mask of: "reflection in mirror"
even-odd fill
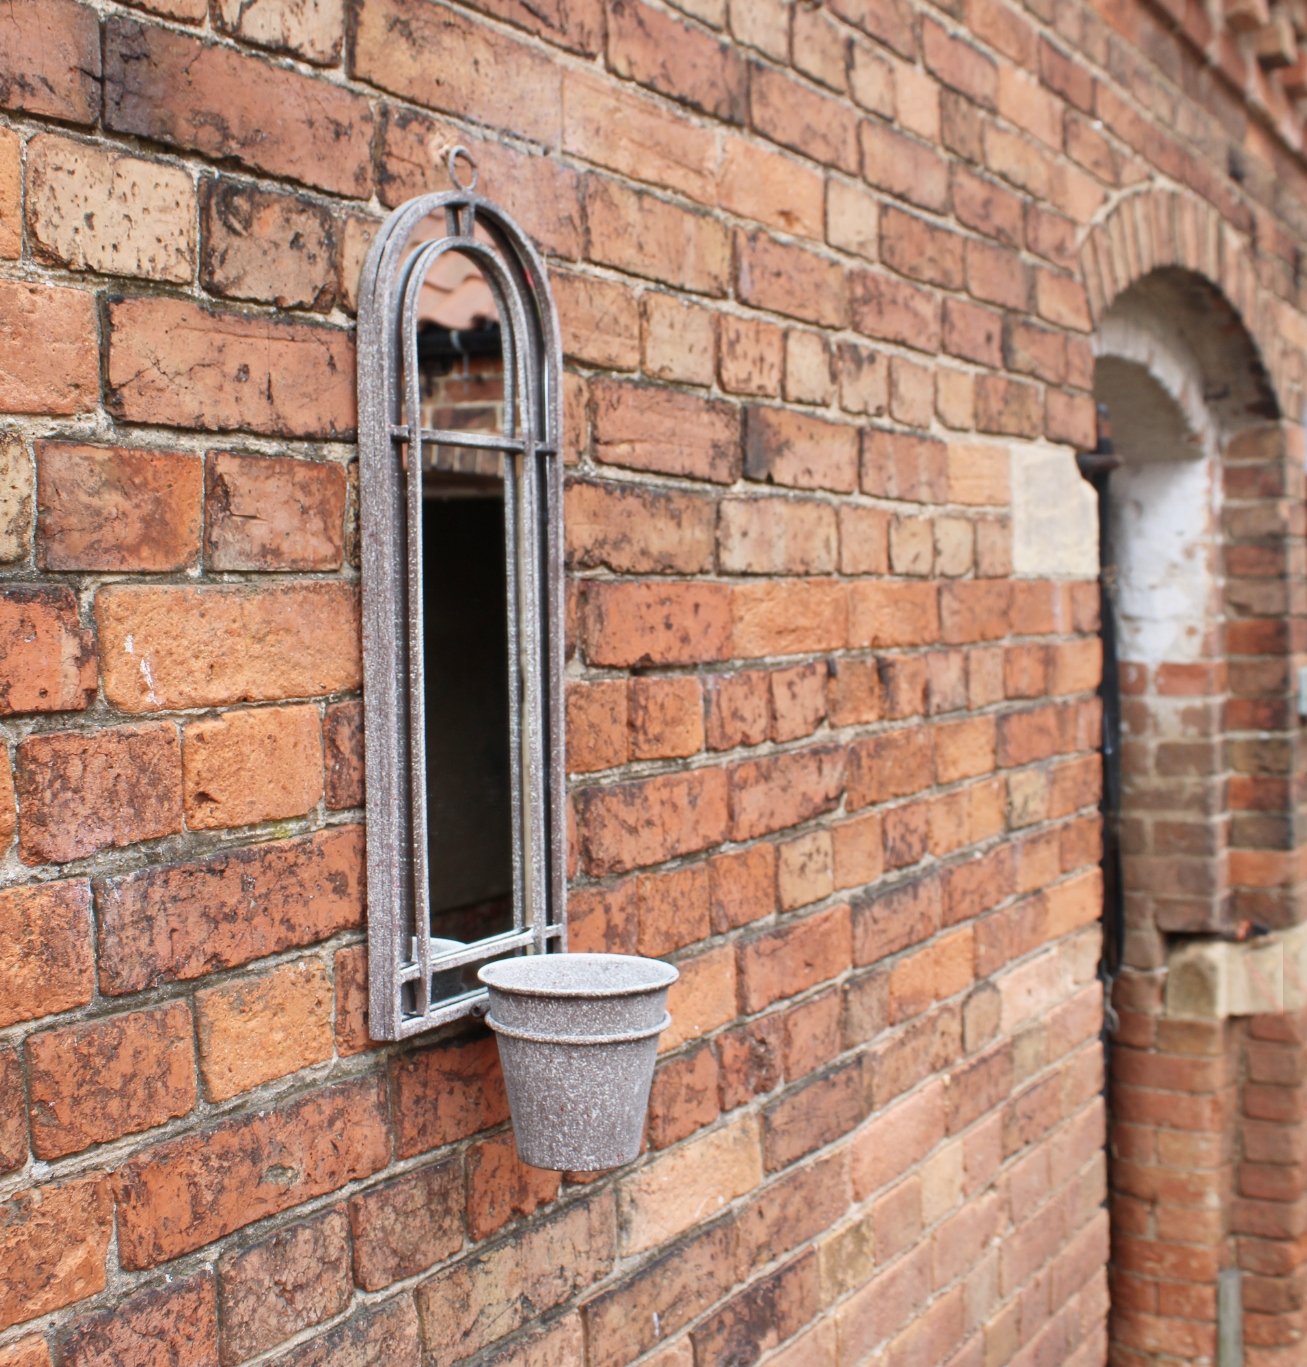
[[[428,862],[432,937],[452,948],[514,929],[508,626],[503,452],[452,445],[427,447],[422,520]],[[476,263],[453,251],[439,258],[424,282],[418,316],[423,428],[431,430],[501,433],[505,422],[501,326],[490,288]],[[476,963],[434,974],[431,999],[438,1000],[476,989]],[[414,246],[441,233],[428,219],[414,235]]]

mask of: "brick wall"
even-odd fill
[[[1284,80],[1253,59],[1257,35],[1213,31],[1200,8],[912,0],[319,1],[23,1],[0,26],[0,721],[0,1367],[184,1364],[657,1364],[1097,1365],[1105,1356],[1107,1230],[1101,1047],[1097,589],[1074,448],[1094,441],[1090,331],[1116,294],[1162,263],[1211,279],[1260,345],[1284,412],[1295,413],[1303,374],[1298,245],[1307,197]],[[681,967],[641,1161],[607,1177],[544,1175],[515,1161],[493,1043],[480,1026],[397,1047],[368,1042],[365,1001],[352,307],[366,243],[388,207],[444,182],[434,151],[456,136],[550,259],[568,353],[572,946],[666,955]],[[1240,1173],[1301,1161],[1295,1128],[1256,1109],[1300,1087],[1273,1019],[1175,1050],[1248,1060],[1240,1101],[1267,1145]],[[1233,881],[1277,888],[1278,925],[1294,919],[1293,738],[1268,759],[1249,750],[1237,808],[1290,814],[1288,827],[1245,822],[1239,844],[1286,852],[1266,874],[1245,860]],[[1280,1224],[1248,1200],[1235,1221],[1261,1313],[1300,1308],[1298,1187]],[[1269,598],[1237,644],[1231,692],[1284,701],[1300,637]],[[1263,460],[1277,534],[1301,519],[1273,487],[1283,460]],[[1251,576],[1301,574],[1283,535]],[[1207,1306],[1175,1298],[1160,1317],[1208,1323]],[[1236,1090],[1216,1063],[1182,1087]],[[1233,1153],[1184,1154],[1232,1181]],[[1131,1364],[1167,1347],[1121,1347]]]

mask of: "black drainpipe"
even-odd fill
[[[1106,407],[1098,406],[1098,438],[1094,450],[1077,456],[1078,469],[1094,488],[1098,502],[1100,566],[1100,628],[1103,652],[1102,679],[1099,690],[1103,714],[1103,787],[1101,805],[1103,821],[1102,871],[1104,887],[1104,941],[1099,973],[1106,990],[1105,1033],[1109,1032],[1112,1019],[1111,989],[1122,963],[1125,927],[1120,839],[1121,787],[1121,702],[1116,617],[1113,592],[1116,569],[1112,544],[1109,490],[1110,476],[1122,463],[1114,451]]]

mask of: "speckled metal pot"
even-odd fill
[[[488,1024],[496,1032],[519,1156],[531,1166],[562,1171],[591,1171],[619,1166],[638,1157],[660,1033],[671,1020],[666,1011],[667,991],[679,975],[675,968],[652,959],[612,954],[562,954],[511,958],[484,966],[477,975],[489,990]]]

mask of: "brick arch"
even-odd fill
[[[1148,185],[1120,196],[1082,232],[1078,250],[1079,268],[1095,330],[1118,297],[1153,273],[1170,268],[1186,271],[1206,281],[1222,298],[1244,329],[1260,365],[1266,370],[1280,413],[1296,412],[1301,396],[1307,331],[1300,316],[1259,284],[1253,252],[1246,238],[1205,201],[1180,190]]]

